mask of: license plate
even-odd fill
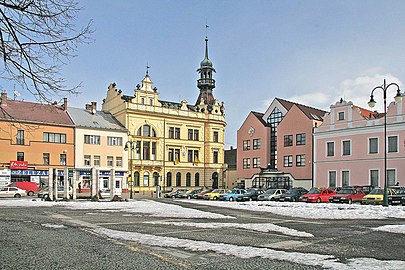
[[[335,199],[333,200],[337,202],[341,200],[337,198],[335,198]]]

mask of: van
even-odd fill
[[[31,196],[35,194],[33,193],[38,193],[39,189],[38,188],[38,184],[34,182],[13,182],[7,186],[12,187],[16,187],[25,190],[28,196]]]

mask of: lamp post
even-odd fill
[[[397,88],[397,93],[395,97],[394,98],[397,103],[401,101],[402,97],[402,94],[400,93],[400,89],[398,84],[394,83],[386,84],[386,80],[384,78],[384,82],[382,86],[378,86],[376,87],[371,91],[370,100],[368,104],[371,108],[375,106],[376,102],[374,99],[374,91],[380,88],[383,92],[384,106],[384,189],[383,206],[388,207],[388,202],[387,171],[387,118],[386,113],[387,115],[387,110],[386,93],[389,87],[394,86],[398,87]]]
[[[124,151],[129,151],[130,155],[130,181],[128,181],[130,185],[130,199],[133,199],[133,170],[133,150],[134,152],[136,142],[132,141],[134,140],[130,140],[125,143]]]

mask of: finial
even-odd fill
[[[146,67],[147,71],[146,69],[146,75],[150,75],[148,73],[148,71],[150,67],[148,64],[148,62]]]
[[[206,37],[205,39],[206,45],[205,58],[208,59],[208,35],[207,37],[208,27],[209,27],[207,23],[205,27],[206,27]]]
[[[207,19],[206,21],[206,26],[205,24],[206,30],[206,40],[208,40],[208,27],[209,27],[207,23]]]

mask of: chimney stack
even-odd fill
[[[5,106],[7,106],[7,94],[6,90],[2,90],[0,101],[0,105]]]
[[[86,110],[93,114],[95,114],[97,110],[97,102],[91,102],[91,104],[86,104],[85,107]]]
[[[63,105],[64,111],[67,111],[68,101],[66,97],[64,99],[64,104]]]

